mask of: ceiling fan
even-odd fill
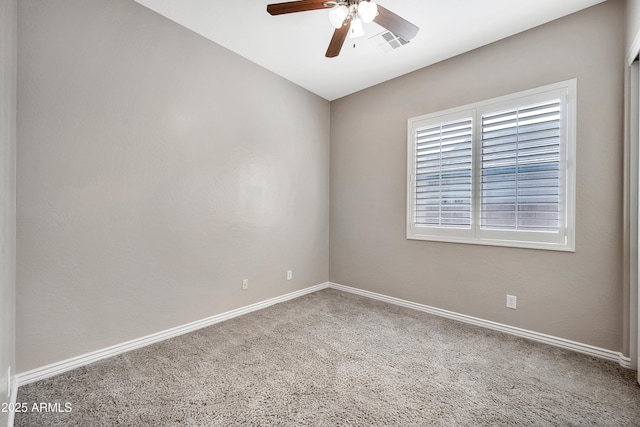
[[[277,15],[321,9],[330,9],[329,18],[332,25],[336,27],[325,56],[330,58],[338,56],[348,34],[353,38],[364,35],[362,23],[375,22],[403,40],[408,41],[415,37],[420,28],[371,0],[338,0],[334,1],[316,0],[299,0],[281,3],[269,4],[266,10],[272,15]]]

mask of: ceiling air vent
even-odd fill
[[[370,38],[379,48],[386,52],[396,49],[409,43],[409,42],[397,36],[389,31],[384,31]]]

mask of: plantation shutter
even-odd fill
[[[415,162],[415,178],[414,219],[416,225],[444,228],[458,228],[467,229],[471,228],[472,194],[472,119],[470,118],[434,124],[416,129]]]
[[[484,114],[481,119],[481,182],[480,225],[481,229],[500,230],[559,232],[561,225],[561,113],[561,102],[557,99],[536,104],[494,113]]]

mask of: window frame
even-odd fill
[[[576,140],[576,111],[577,79],[569,80],[428,114],[408,119],[407,146],[407,193],[406,216],[406,238],[410,240],[420,240],[536,249],[575,252]],[[512,230],[489,230],[480,228],[481,173],[482,169],[482,115],[518,107],[524,107],[536,102],[549,100],[560,98],[561,110],[560,116],[562,133],[560,137],[561,209],[561,220],[560,229],[565,233],[558,233]],[[471,229],[430,227],[416,224],[414,216],[415,197],[416,143],[416,131],[425,127],[469,116],[472,121],[472,200]]]

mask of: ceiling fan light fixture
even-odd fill
[[[349,34],[349,38],[355,38],[359,37],[364,36],[364,32],[362,24],[362,20],[360,18],[356,18],[351,21],[351,24]]]
[[[349,14],[349,9],[344,5],[337,5],[329,11],[329,19],[332,25],[337,29],[341,28],[345,20]]]
[[[377,5],[374,1],[362,1],[357,5],[358,14],[362,20],[363,23],[369,23],[373,21],[378,14]]]

